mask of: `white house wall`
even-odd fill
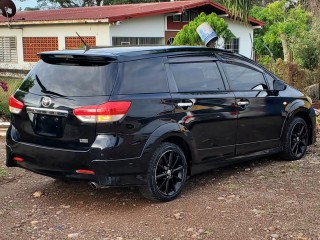
[[[233,21],[229,19],[225,19],[227,24],[228,24],[228,27],[236,37],[237,38],[239,38],[239,54],[241,54],[249,58],[252,58],[252,52],[253,42],[252,44],[253,38],[253,27],[250,25],[244,25],[240,23],[236,22]],[[251,41],[250,34],[252,38],[252,40]]]
[[[110,26],[110,42],[112,42],[112,37],[159,37],[164,38],[165,30],[165,19],[164,15],[159,15],[157,16],[153,16],[134,19],[126,20],[127,21],[118,22],[118,24],[114,24]]]
[[[0,63],[0,69],[11,69],[28,70],[32,68],[35,63],[25,62],[23,60],[23,46],[22,37],[58,37],[58,46],[59,50],[65,49],[65,37],[70,37],[77,36],[76,32],[83,36],[96,36],[96,44],[106,46],[110,45],[109,38],[109,24],[73,24],[71,25],[55,25],[27,26],[23,26],[23,29],[10,29],[6,27],[0,27],[0,36],[13,37],[17,37],[17,45],[18,63]]]

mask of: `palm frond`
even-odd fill
[[[253,6],[253,0],[223,0],[224,5],[225,5],[228,10],[228,14],[235,20],[238,20],[243,22],[246,23],[248,22],[249,13],[251,9]]]

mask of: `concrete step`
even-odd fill
[[[10,124],[9,122],[0,122],[0,136],[6,136],[6,133],[8,128]]]

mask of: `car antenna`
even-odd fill
[[[91,46],[87,44],[83,38],[77,33],[79,32],[76,32],[76,33],[84,45],[85,47],[85,51],[86,51],[90,50]]]

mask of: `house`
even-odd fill
[[[248,57],[252,57],[252,45],[253,29],[262,27],[264,23],[249,17],[249,24],[245,25],[235,21],[231,20],[228,16],[226,8],[209,0],[194,0],[188,1],[161,2],[104,6],[33,11],[19,12],[9,21],[4,17],[0,16],[0,69],[8,71],[13,70],[29,70],[38,60],[37,52],[77,48],[83,45],[81,41],[76,34],[77,31],[90,46],[135,45],[149,45],[170,44],[177,33],[183,26],[196,17],[199,13],[204,12],[208,14],[214,12],[225,19],[229,26],[229,29],[235,34],[236,38],[231,42],[222,44],[222,47],[239,53]]]

